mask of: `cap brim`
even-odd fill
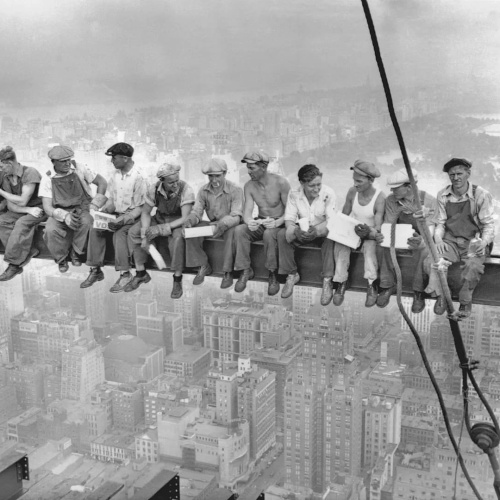
[[[241,163],[248,163],[252,164],[257,163],[257,160],[254,160],[246,159],[245,158],[241,160]]]

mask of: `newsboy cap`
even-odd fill
[[[463,166],[470,169],[472,166],[472,162],[464,158],[453,158],[444,164],[443,168],[443,172],[448,172],[452,167],[457,166]]]
[[[63,160],[68,159],[74,156],[74,151],[68,146],[62,145],[58,145],[53,147],[48,151],[48,155],[49,159],[54,160]]]
[[[387,180],[387,185],[391,188],[396,188],[405,184],[411,183],[410,182],[409,178],[405,167],[393,173]],[[417,183],[418,176],[417,172],[412,169],[413,177]]]
[[[172,163],[165,163],[160,166],[160,167],[157,172],[157,177],[161,179],[168,176],[176,174],[180,171],[181,167],[180,165]]]
[[[254,151],[246,153],[240,163],[254,164],[259,162],[268,164],[269,162],[269,158],[267,154],[256,151]]]
[[[377,167],[371,162],[366,161],[362,160],[356,160],[353,165],[350,169],[359,174],[364,176],[368,176],[374,178],[378,178],[381,174]]]
[[[227,172],[227,165],[224,159],[218,158],[212,158],[208,163],[202,167],[202,172],[207,175],[214,174],[219,174]]]
[[[0,161],[5,161],[13,159],[15,159],[15,153],[12,147],[13,146],[6,146],[6,147],[0,150]]]
[[[130,157],[132,157],[134,152],[134,148],[130,145],[126,143],[122,142],[119,142],[110,147],[106,152],[105,155],[110,156],[120,155]]]

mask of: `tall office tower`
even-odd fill
[[[371,469],[376,463],[379,457],[385,454],[389,444],[399,445],[401,434],[402,408],[401,399],[389,397],[382,399],[378,396],[372,396],[366,400],[363,410],[363,422],[362,467]]]
[[[297,359],[297,377],[302,378],[310,378],[311,383],[325,386],[344,381],[344,375],[348,376],[350,371],[353,352],[353,337],[352,326],[340,308],[323,307],[319,305],[314,305],[310,309],[302,329],[304,339],[302,356]]]
[[[136,336],[137,325],[136,324],[136,305],[137,297],[132,294],[119,294],[122,295],[119,297],[118,304],[117,321],[121,324],[125,332]]]
[[[433,311],[435,300],[426,300],[426,305],[423,311],[418,314],[411,313],[411,307],[413,299],[412,297],[402,297],[402,303],[406,312],[419,334],[424,335],[428,335],[430,332],[431,325],[436,315],[435,315]],[[401,331],[410,331],[410,328],[402,316],[401,319]]]
[[[49,362],[61,362],[62,354],[73,342],[83,339],[93,340],[93,332],[91,327],[90,318],[61,310],[46,314],[34,311],[21,314],[11,320],[13,334],[12,338],[14,355],[16,359],[21,358],[44,363]]]
[[[230,426],[238,421],[238,373],[236,369],[228,369],[222,371],[217,374],[217,378],[215,382],[215,392],[216,410],[215,419],[218,423]]]
[[[238,400],[237,408],[239,417],[249,422],[250,436],[250,459],[258,459],[269,449],[276,443],[276,418],[275,395],[276,374],[272,372],[255,367],[255,369],[239,373],[237,392]]]
[[[478,314],[476,321],[481,329],[480,342],[480,347],[482,356],[500,357],[500,311],[493,307],[487,307],[483,306],[483,318]],[[479,342],[476,339],[476,346]]]
[[[188,287],[184,292],[182,297],[178,300],[174,300],[174,305],[173,312],[181,315],[183,326],[184,331],[191,331],[194,327],[194,321],[193,308],[195,304],[195,295],[193,287]]]
[[[183,345],[183,323],[181,314],[165,312],[158,313],[156,300],[149,297],[149,301],[139,301],[136,305],[136,332],[138,337],[145,341],[148,345],[160,346],[165,349],[166,354],[172,353]]]
[[[18,404],[16,390],[15,386],[12,382],[6,381],[0,381],[0,424],[2,424],[9,419],[15,416],[19,412],[18,408]]]
[[[237,362],[239,355],[248,355],[257,348],[266,346],[273,347],[281,347],[290,337],[290,319],[289,314],[283,306],[265,305],[260,302],[253,301],[251,297],[247,296],[242,300],[225,300],[221,299],[214,301],[212,305],[205,303],[203,314],[204,345],[212,350],[212,360],[220,366],[227,362]]]
[[[13,359],[11,331],[11,319],[24,311],[24,304],[22,280],[12,280],[1,284],[3,285],[0,288],[0,363],[8,363],[9,359]],[[4,266],[3,261],[0,267]]]
[[[134,432],[144,423],[144,407],[142,389],[133,385],[121,385],[112,391],[112,397],[113,419],[114,427],[119,430]]]
[[[16,390],[17,400],[21,408],[25,410],[35,406],[40,406],[43,404],[44,388],[44,373],[42,367],[35,365],[18,365],[10,364],[5,367],[6,381],[14,385]]]
[[[453,336],[452,336],[448,319],[444,316],[436,316],[430,327],[429,340],[429,349],[432,351],[437,351],[450,356],[454,355],[455,351]]]
[[[293,295],[293,310],[294,332],[298,331],[304,323],[305,319],[310,307],[316,302],[317,290],[312,287],[295,287]]]
[[[104,361],[102,347],[93,340],[82,339],[62,353],[61,398],[66,399],[78,400],[84,402],[98,384],[102,383],[105,379],[104,370]]]
[[[285,403],[285,387],[287,379],[291,377],[295,372],[298,352],[301,348],[301,344],[297,343],[291,348],[287,350],[265,349],[261,349],[254,351],[250,354],[252,364],[256,364],[260,368],[276,373],[275,396],[276,420],[277,430],[281,430],[283,426]]]

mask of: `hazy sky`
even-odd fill
[[[360,0],[4,0],[0,0],[0,59],[3,71],[0,80],[0,100],[32,103],[98,100],[109,98],[126,101],[244,92],[272,93],[293,90],[302,84],[307,89],[357,85],[370,76],[372,83],[379,83]],[[391,82],[406,84],[440,81],[472,74],[499,79],[500,31],[500,3],[496,0],[370,0],[371,7]]]

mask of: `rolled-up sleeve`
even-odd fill
[[[285,210],[284,221],[290,221],[296,223],[298,219],[298,211],[297,200],[296,196],[297,196],[295,191],[291,191],[288,196],[287,202]]]
[[[135,181],[133,190],[132,201],[131,209],[144,205],[148,187],[146,182],[144,178],[140,175],[138,175]]]
[[[222,222],[223,221],[228,228],[236,226],[241,222],[241,218],[243,214],[243,190],[238,186],[233,186],[230,191],[230,213],[220,218]]]
[[[199,221],[201,221],[205,210],[206,204],[206,196],[205,191],[202,187],[198,193],[196,197],[196,201],[195,201],[191,214],[194,214],[197,218],[199,223]]]
[[[495,234],[494,205],[492,194],[485,190],[480,191],[477,201],[478,208],[477,212],[479,221],[481,225],[481,237],[487,244],[493,242]]]
[[[398,208],[397,203],[394,197],[390,195],[386,199],[385,211],[384,216],[384,223],[392,224],[393,222],[397,222],[399,215],[400,211]]]
[[[186,185],[182,195],[181,202],[181,206],[183,206],[189,204],[194,204],[195,202],[195,196],[194,191],[192,187],[188,185]]]

